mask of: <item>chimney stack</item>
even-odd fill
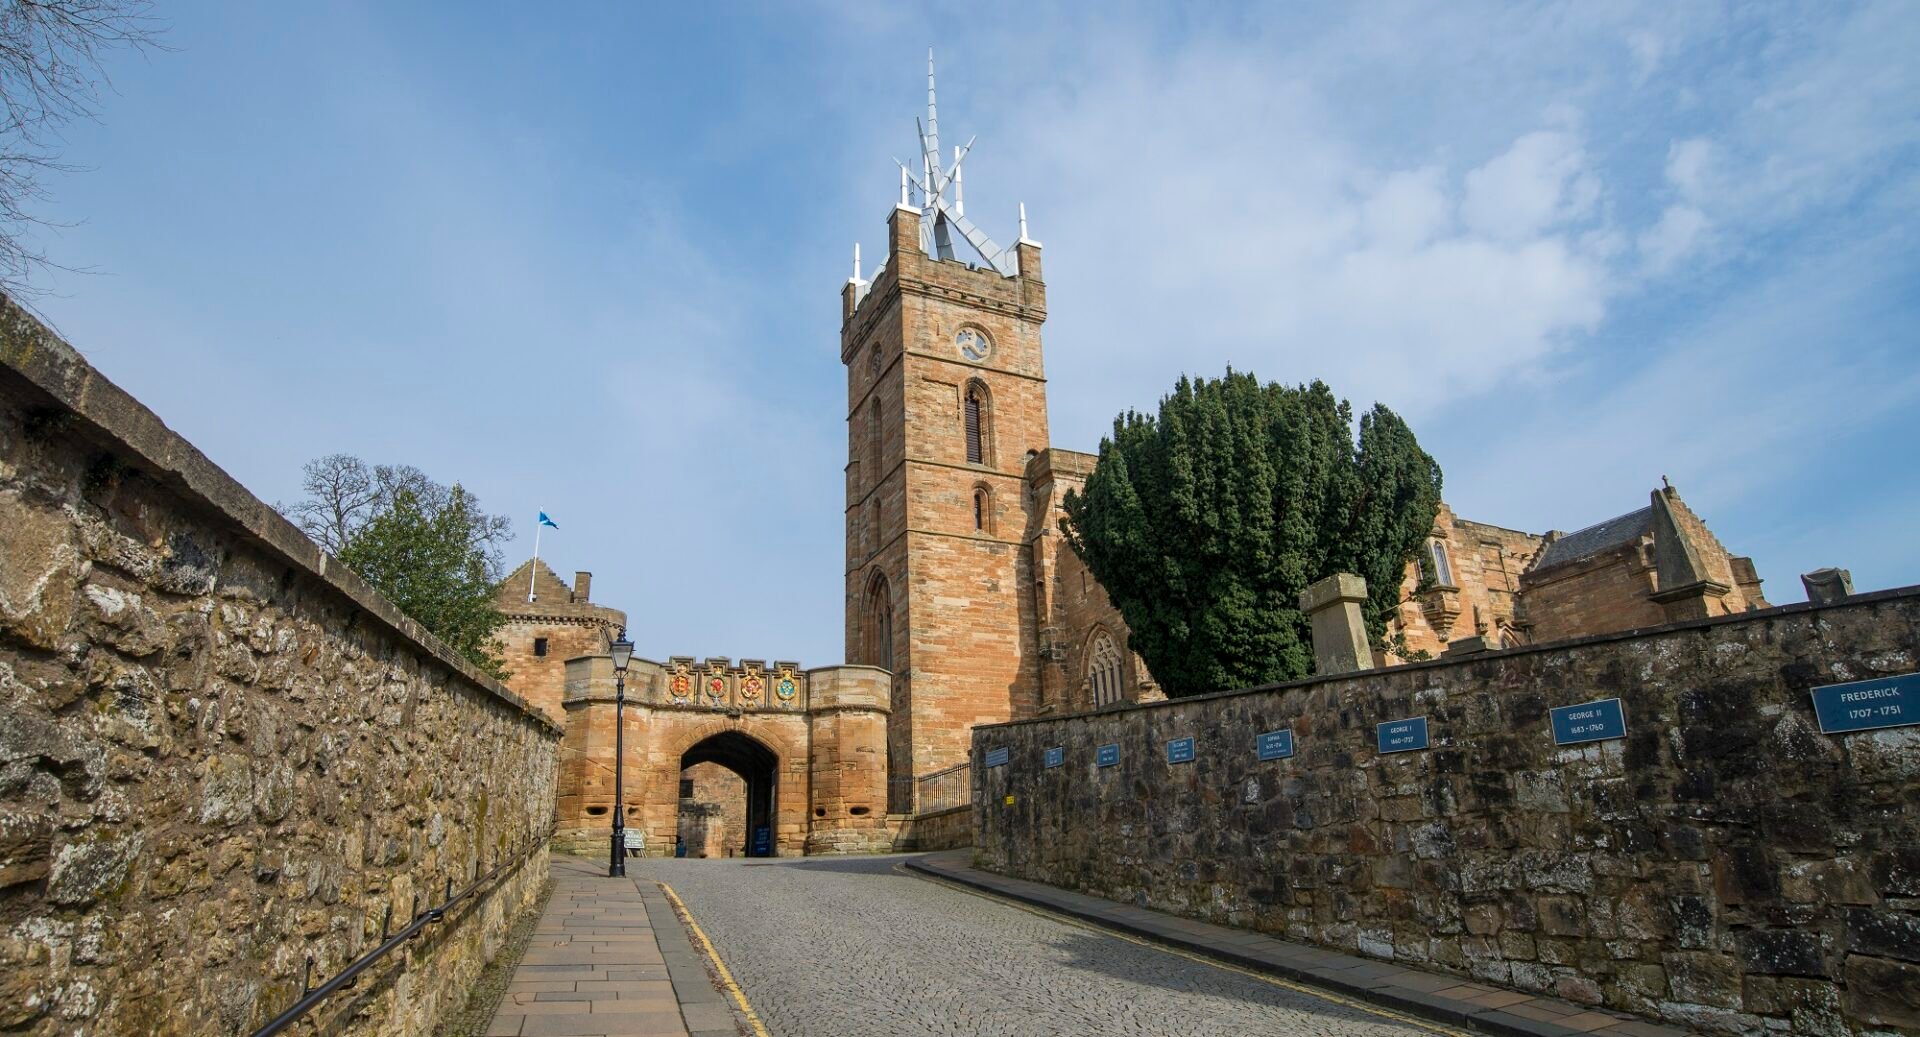
[[[573,593],[573,598],[576,603],[588,603],[589,598],[592,575],[589,571],[576,571],[574,576]]]

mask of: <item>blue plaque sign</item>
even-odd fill
[[[1376,724],[1377,749],[1382,754],[1425,749],[1429,747],[1428,721],[1424,716]]]
[[[1564,745],[1625,738],[1626,726],[1622,704],[1618,697],[1550,709],[1552,731],[1555,744]]]
[[[1044,767],[1049,769],[1061,766],[1064,761],[1064,747],[1053,747],[1045,750],[1044,755]]]
[[[985,756],[985,765],[990,768],[1006,765],[1009,757],[1009,751],[1005,746],[988,750]]]
[[[1813,688],[1810,692],[1820,728],[1825,733],[1843,733],[1920,724],[1920,672],[1901,675]]]
[[[1108,767],[1117,765],[1120,760],[1120,747],[1116,742],[1098,746],[1096,757],[1097,767]]]
[[[1257,749],[1258,759],[1264,761],[1288,758],[1294,754],[1293,733],[1288,729],[1259,734],[1257,738]]]
[[[764,826],[755,828],[749,856],[764,857],[771,855],[770,838],[770,829]]]
[[[1191,762],[1195,759],[1195,740],[1191,737],[1170,740],[1167,744],[1167,759],[1169,764],[1175,764]]]

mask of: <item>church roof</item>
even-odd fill
[[[1577,561],[1632,542],[1642,536],[1650,535],[1652,530],[1652,509],[1648,506],[1590,526],[1554,540],[1543,548],[1533,567],[1534,572]]]

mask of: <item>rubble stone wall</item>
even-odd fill
[[[1167,911],[1645,1015],[1713,1033],[1859,1034],[1920,1029],[1920,726],[1832,736],[1820,732],[1810,705],[1810,687],[1920,670],[1920,587],[1806,605],[1086,715],[978,728],[972,750],[978,862],[993,870]],[[1556,748],[1549,731],[1550,708],[1619,697],[1628,725],[1625,739]],[[1374,724],[1421,715],[1430,719],[1430,749],[1381,755]],[[1259,761],[1257,735],[1291,730],[1295,756]],[[1168,741],[1195,738],[1193,762],[1169,763]],[[1118,744],[1119,763],[1097,767],[1098,746]],[[1064,748],[1062,766],[1043,766],[1049,747]],[[1001,748],[1008,762],[988,768],[985,753]]]
[[[379,943],[388,911],[394,928],[503,860],[519,863],[313,1015],[330,1033],[420,1036],[455,1005],[546,879],[559,729],[413,624],[16,306],[0,299],[0,1031],[24,1034],[245,1034],[298,1001],[309,957],[315,986]]]

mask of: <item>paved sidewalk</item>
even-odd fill
[[[554,892],[486,1034],[494,1037],[734,1037],[740,1032],[732,1009],[707,974],[705,965],[667,901],[653,883],[605,876],[605,863],[557,855],[553,857]]]
[[[1141,935],[1168,945],[1449,1024],[1468,1025],[1493,1034],[1532,1037],[1684,1037],[1686,1032],[1613,1012],[1462,980],[1457,977],[1282,941],[1253,931],[1217,926],[972,868],[970,849],[934,853],[906,860],[907,868],[1104,926]]]

